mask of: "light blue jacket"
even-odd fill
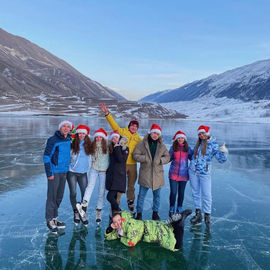
[[[74,154],[71,150],[71,162],[69,167],[69,171],[79,173],[87,173],[89,170],[91,166],[91,155],[86,155],[84,147],[84,140],[83,140],[81,141],[80,142],[80,151],[78,154]]]
[[[193,154],[189,169],[196,173],[200,174],[207,175],[211,173],[212,164],[212,160],[214,156],[219,163],[224,163],[227,159],[228,154],[220,151],[215,137],[211,136],[211,137],[207,142],[207,146],[205,155],[202,154],[201,151],[203,140],[199,146],[196,157],[194,159],[194,154]]]

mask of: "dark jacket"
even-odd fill
[[[129,152],[129,148],[127,146],[125,150],[122,149],[122,146],[116,146],[113,148],[113,152],[109,154],[109,166],[106,173],[106,189],[108,190],[112,190],[124,193],[126,190],[126,161],[128,157]]]
[[[56,131],[54,136],[50,137],[47,141],[47,144],[45,149],[43,158],[45,169],[45,171],[48,178],[56,173],[64,173],[68,172],[69,168],[70,160],[71,142],[71,138],[69,134],[66,138],[62,135],[61,135],[60,131]]]

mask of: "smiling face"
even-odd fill
[[[112,218],[112,225],[111,223],[112,228],[116,229],[121,228],[122,222],[122,217],[118,214],[116,215]]]
[[[198,137],[202,140],[206,140],[207,138],[207,136],[205,132],[200,132],[198,135]]]
[[[117,144],[119,141],[119,137],[117,136],[113,136],[112,139],[113,144]]]
[[[68,134],[71,130],[71,126],[68,124],[66,123],[62,125],[60,129],[60,133],[65,137],[67,137]]]
[[[96,142],[101,142],[103,138],[100,136],[96,136],[95,139]]]
[[[158,139],[160,136],[160,134],[156,132],[152,132],[150,135],[151,137],[154,141]]]
[[[137,132],[138,128],[139,127],[135,124],[131,124],[129,127],[129,131],[133,134]]]
[[[79,133],[78,136],[80,140],[84,140],[86,136],[86,134],[84,133]]]
[[[185,140],[183,137],[179,137],[177,140],[178,143],[180,144],[184,144]]]

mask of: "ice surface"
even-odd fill
[[[269,211],[270,195],[270,126],[265,124],[223,123],[210,123],[212,133],[220,144],[226,141],[230,153],[228,162],[224,164],[214,163],[212,178],[213,208],[212,218],[213,224],[210,234],[203,226],[192,227],[186,222],[183,251],[174,253],[168,251],[155,244],[139,243],[135,248],[127,248],[118,241],[104,241],[103,232],[108,224],[109,204],[105,203],[101,228],[97,231],[95,223],[95,209],[97,198],[97,186],[93,194],[88,211],[89,224],[88,229],[79,228],[74,229],[72,212],[69,200],[69,191],[67,185],[64,198],[59,210],[59,216],[67,225],[63,235],[56,237],[47,232],[44,216],[47,184],[42,161],[42,156],[47,138],[52,135],[62,118],[58,117],[0,117],[0,181],[0,269],[269,269],[270,261],[270,215]],[[145,135],[154,121],[162,127],[164,140],[168,148],[171,144],[172,137],[179,128],[186,133],[191,147],[196,143],[196,130],[199,124],[210,124],[206,122],[184,121],[171,121],[143,120],[140,124],[139,134]],[[109,127],[105,119],[83,118],[70,117],[75,126],[82,123],[90,126],[92,135],[94,130],[103,127],[109,132]],[[161,218],[165,220],[168,214],[168,206],[169,187],[167,177],[169,165],[165,165],[165,179],[166,185],[162,188],[160,214]],[[145,219],[151,218],[152,195],[149,190],[145,203],[143,215]],[[186,189],[184,207],[194,209],[189,183]],[[121,200],[121,208],[127,209],[125,194]],[[129,121],[121,118],[119,126],[123,126]]]

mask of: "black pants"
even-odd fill
[[[47,196],[46,205],[46,212],[45,217],[47,221],[49,221],[54,218],[58,217],[58,209],[61,203],[64,193],[65,186],[66,180],[66,173],[56,173],[53,180],[47,180],[48,182]]]
[[[119,206],[117,202],[117,195],[118,191],[110,190],[107,195],[107,200],[110,202],[112,211],[118,211],[120,210]]]
[[[184,227],[184,222],[181,220],[172,224],[174,231],[173,229],[174,235],[176,240],[175,249],[180,249],[182,247],[183,243]]]
[[[70,201],[73,209],[76,209],[76,202],[77,202],[76,197],[77,195],[76,188],[77,182],[79,186],[81,193],[81,200],[82,200],[88,183],[87,174],[88,173],[80,173],[70,172],[70,170],[67,174],[67,179],[69,187],[70,193]]]

